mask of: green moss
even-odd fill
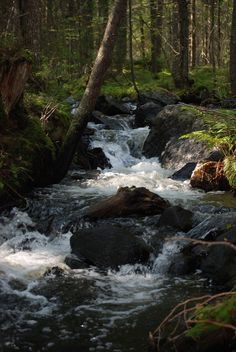
[[[201,308],[197,308],[194,315],[193,320],[211,321],[216,322],[222,324],[231,324],[235,325],[236,321],[236,297],[232,297],[230,298],[225,298],[222,302],[214,304],[209,304],[208,306]],[[213,331],[217,330],[222,329],[222,327],[207,323],[196,323],[193,327],[189,329],[186,335],[195,339],[200,338],[205,335]]]

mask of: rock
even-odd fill
[[[199,245],[194,248],[193,253],[196,254],[196,259],[199,263],[199,269],[202,271],[203,275],[213,280],[217,284],[223,285],[231,281],[231,282],[236,281],[236,250],[233,249],[226,245],[220,245],[208,247],[204,247],[203,245]],[[214,241],[226,241],[235,245],[236,245],[236,229],[235,225],[232,229],[216,237]]]
[[[132,109],[125,103],[121,102],[110,96],[106,96],[102,95],[104,96],[99,96],[96,103],[95,110],[97,110],[103,113],[103,114],[111,116],[119,114],[130,114]]]
[[[196,167],[191,176],[190,183],[193,188],[198,188],[202,189],[207,192],[212,191],[230,191],[230,186],[224,172],[224,166],[223,162],[207,161],[203,161],[198,163]]]
[[[124,227],[104,224],[91,228],[81,230],[76,234],[72,236],[70,242],[73,255],[76,255],[79,261],[79,269],[81,266],[81,262],[83,262],[88,266],[96,266],[100,268],[110,268],[117,269],[120,265],[129,264],[142,263],[144,264],[148,262],[151,250],[141,238],[135,235],[135,232]],[[73,262],[67,260],[67,264],[72,265],[73,268],[76,268],[76,262],[73,256]]]
[[[197,115],[191,107],[183,104],[179,104],[177,105],[171,105],[167,106],[158,114],[151,127],[151,130],[144,144],[143,152],[146,157],[159,157],[163,166],[177,169],[182,167],[189,162],[195,162],[201,160],[209,154],[209,152],[204,144],[191,139],[180,140],[179,137],[190,132],[203,129],[204,127],[202,120]]]
[[[95,148],[91,149],[89,148],[90,142],[90,137],[95,132],[91,129],[87,128],[78,146],[76,155],[73,161],[75,165],[76,165],[82,169],[87,170],[94,170],[98,168],[103,169],[112,167],[109,160],[101,148]]]
[[[192,173],[194,170],[197,164],[198,163],[193,162],[189,162],[191,163],[188,163],[179,170],[174,173],[171,177],[174,180],[179,180],[183,181],[187,180],[191,178]]]
[[[193,214],[191,211],[181,208],[183,207],[177,206],[172,206],[166,209],[165,209],[159,220],[158,225],[159,226],[169,226],[181,231],[186,232],[190,230],[192,228],[193,224]]]
[[[182,275],[193,272],[198,269],[201,270],[204,276],[212,280],[219,285],[225,285],[231,289],[236,282],[236,251],[228,246],[223,244],[219,245],[213,245],[209,246],[187,241],[181,241],[180,243],[183,247],[180,253],[174,256],[169,268],[169,273],[176,275]],[[236,245],[236,219],[235,212],[231,212],[223,215],[219,214],[215,215],[213,214],[187,233],[185,237],[203,241],[209,241],[213,243],[217,241],[227,241],[235,245]]]
[[[71,253],[72,254],[67,255],[65,259],[65,264],[66,264],[72,269],[84,269],[89,267],[89,263],[86,262],[85,258],[83,258],[83,259],[76,255]]]
[[[129,128],[132,128],[134,124],[131,115],[124,114],[120,114],[112,116],[107,116],[102,113],[98,111],[94,111],[92,114],[93,118],[93,122],[103,124],[105,125],[105,128],[115,130],[121,130]]]
[[[160,103],[148,102],[144,104],[139,106],[137,109],[135,113],[135,123],[137,127],[143,127],[147,125],[151,126],[153,123],[153,121],[156,117],[159,112],[163,109],[163,105]]]
[[[143,187],[138,188],[134,187],[123,187],[118,190],[117,194],[111,197],[101,201],[93,206],[89,207],[85,214],[86,217],[93,219],[97,219],[115,217],[123,217],[136,215],[139,216],[145,216],[159,214],[163,212],[166,208],[170,206],[169,202],[165,200],[156,194],[151,192]]]
[[[148,103],[149,102],[153,102],[157,104],[162,104],[163,107],[167,105],[177,104],[180,100],[180,98],[176,95],[173,93],[168,91],[168,90],[161,88],[157,89],[159,90],[153,92],[141,93],[140,96],[140,100],[142,104]]]

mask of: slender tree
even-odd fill
[[[58,182],[64,177],[67,172],[72,160],[91,113],[94,109],[97,98],[98,98],[103,81],[108,68],[111,62],[112,54],[116,40],[119,27],[121,20],[124,15],[124,11],[126,7],[127,0],[116,0],[107,24],[103,39],[101,44],[85,91],[80,104],[78,111],[71,124],[58,157],[53,174],[52,182]]]

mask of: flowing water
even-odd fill
[[[117,273],[113,271],[103,272],[94,268],[79,270],[70,270],[64,263],[64,259],[70,252],[69,238],[74,230],[92,225],[80,218],[81,211],[96,201],[115,193],[120,186],[143,186],[167,199],[173,204],[177,204],[196,210],[198,215],[196,221],[211,216],[212,212],[219,212],[222,207],[216,203],[222,200],[223,194],[212,195],[206,199],[204,193],[190,189],[188,182],[173,181],[169,178],[171,171],[162,169],[157,159],[147,159],[141,156],[142,146],[148,133],[148,128],[132,129],[132,119],[121,120],[110,118],[106,122],[110,129],[101,125],[89,124],[95,131],[91,147],[102,147],[113,167],[100,172],[84,172],[77,170],[70,171],[68,176],[61,184],[48,188],[36,190],[28,200],[28,204],[25,210],[14,209],[0,218],[0,351],[77,351],[81,352],[98,351],[126,352],[131,351],[142,352],[147,351],[147,341],[148,331],[154,328],[175,304],[187,297],[211,291],[211,285],[197,273],[191,276],[179,277],[168,276],[166,272],[170,258],[180,250],[175,243],[160,243],[153,259],[153,265],[148,267],[137,265],[123,265]],[[141,218],[109,219],[108,224],[120,223],[128,228],[136,228],[149,244],[159,235],[156,224],[158,216]]]

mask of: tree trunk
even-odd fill
[[[106,72],[111,63],[112,55],[117,36],[118,29],[126,7],[127,0],[116,0],[111,14],[109,18],[102,42],[99,49],[88,83],[80,104],[78,111],[71,124],[66,136],[55,166],[54,174],[51,182],[59,182],[66,174],[76,151],[78,144],[89,119],[91,113],[94,109]]]
[[[230,51],[230,77],[231,89],[231,93],[234,95],[236,95],[236,0],[233,0],[233,6],[232,23],[231,32]]]
[[[196,29],[196,0],[192,0],[192,67],[194,68],[196,66],[197,58],[197,46]]]
[[[160,61],[162,42],[162,34],[163,4],[163,0],[150,0],[150,12],[151,26],[150,30],[151,38],[151,71],[153,74],[157,74],[161,69]]]
[[[127,52],[127,23],[127,4],[128,0],[127,0],[125,4],[125,8],[124,11],[125,15],[122,18],[118,33],[116,44],[115,46],[113,58],[114,66],[118,74],[122,73],[122,71],[126,62]]]
[[[39,1],[35,0],[19,0],[20,22],[21,32],[23,40],[24,46],[30,50],[31,50],[34,56],[36,62],[39,62],[40,44],[40,18]]]
[[[175,67],[173,72],[173,76],[175,83],[176,88],[181,88],[189,86],[189,76],[188,78],[189,72],[189,17],[188,4],[188,0],[177,0],[178,9],[179,27],[179,58],[178,62],[177,67]]]
[[[31,63],[24,58],[20,58],[13,61],[6,61],[1,64],[0,69],[0,92],[1,98],[6,115],[9,117],[11,113],[15,108],[22,96],[25,85],[30,76],[32,67]]]

